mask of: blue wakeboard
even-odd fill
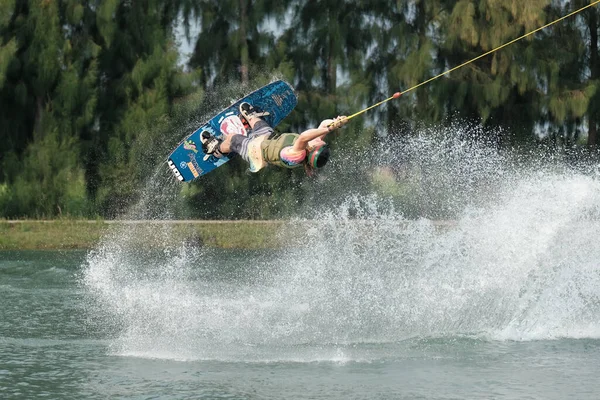
[[[179,181],[188,182],[208,173],[229,161],[229,157],[224,156],[220,158],[212,156],[206,158],[202,148],[200,137],[203,131],[207,131],[212,135],[221,139],[228,135],[237,134],[248,135],[249,128],[239,113],[239,105],[243,102],[248,102],[258,109],[270,113],[262,117],[270,126],[275,127],[293,110],[297,103],[297,98],[292,87],[281,79],[267,85],[253,92],[247,96],[237,101],[204,124],[183,140],[169,156],[167,163]]]

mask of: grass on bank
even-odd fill
[[[278,232],[285,222],[275,221],[192,221],[186,222],[166,221],[138,221],[126,222],[122,221],[84,220],[67,220],[38,221],[34,220],[12,221],[0,221],[0,250],[88,249],[98,245],[104,240],[126,241],[131,245],[143,247],[164,247],[177,246],[183,243],[187,245],[225,248],[258,249],[279,247],[281,239]]]

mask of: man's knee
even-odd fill
[[[219,148],[222,153],[229,153],[231,150],[231,137],[234,135],[228,135],[222,143],[221,143]]]
[[[259,120],[254,126],[249,136],[252,137],[260,136],[265,135],[271,135],[274,131],[272,127],[266,122],[263,120]]]
[[[232,135],[228,138],[229,144],[229,151],[232,151],[241,155],[243,153],[244,149],[244,145],[247,140],[249,140],[248,137],[241,135]]]

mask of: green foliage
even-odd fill
[[[15,4],[15,0],[3,0],[0,4],[0,31],[4,31],[9,23],[13,13]]]
[[[57,2],[42,0],[32,0],[29,9],[29,13],[26,25],[25,24],[26,33],[30,40],[27,53],[24,58],[24,65],[27,76],[32,80],[32,88],[37,97],[43,96],[55,85],[60,73],[61,65],[60,61],[61,41],[64,40],[61,33]]]
[[[0,90],[4,85],[6,77],[7,70],[10,63],[17,50],[16,40],[13,39],[4,46],[0,46]]]
[[[300,131],[316,126],[322,119],[353,113],[495,48],[585,5],[583,1],[519,0],[427,0],[405,1],[372,0],[361,2],[342,0],[250,0],[232,1],[150,0],[139,2],[72,0],[4,0],[0,8],[0,216],[118,215],[136,200],[148,177],[163,169],[166,154],[209,115],[236,98],[278,77],[295,85],[299,99],[297,109],[279,126],[279,131]],[[496,52],[355,119],[349,126],[329,137],[335,157],[360,155],[382,137],[409,131],[417,125],[452,123],[454,118],[465,118],[484,125],[501,125],[511,134],[504,142],[537,143],[536,127],[545,126],[556,150],[582,144],[580,133],[585,126],[596,127],[599,111],[598,10],[594,8]],[[300,208],[318,205],[317,195],[334,199],[337,193],[327,174],[310,180],[300,171],[270,169],[248,176],[245,163],[236,159],[198,182],[180,187],[176,214],[209,218],[286,218]],[[414,201],[418,171],[401,175],[393,168],[338,170],[334,161],[330,169],[338,185],[352,185],[358,190],[378,193],[417,216],[421,210]],[[179,65],[174,33],[182,24],[188,38],[193,38],[191,26],[200,26],[191,60],[184,66]]]
[[[4,216],[8,216],[10,210],[13,203],[12,196],[13,198],[13,193],[10,187],[7,183],[2,183],[4,184],[0,184],[0,215]]]
[[[107,47],[111,46],[114,37],[117,31],[117,27],[114,22],[117,11],[117,8],[119,4],[119,0],[107,0],[100,2],[96,15],[96,24],[100,32],[102,38]]]
[[[59,215],[87,216],[91,212],[87,197],[85,187],[84,170],[78,165],[77,156],[78,152],[75,141],[71,138],[60,138],[56,131],[51,131],[41,140],[29,146],[24,157],[22,167],[23,173],[18,176],[10,187],[12,193],[4,203],[5,212],[7,217],[22,217],[26,216],[41,217],[51,217]]]

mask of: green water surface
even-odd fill
[[[593,338],[507,341],[453,334],[432,336],[399,337],[395,340],[377,340],[377,325],[364,332],[364,340],[339,340],[344,331],[333,335],[322,329],[315,331],[307,321],[302,327],[289,327],[291,333],[269,336],[264,325],[254,337],[252,318],[246,324],[245,333],[219,324],[216,315],[229,322],[228,309],[241,314],[236,319],[243,318],[244,304],[224,306],[226,294],[242,290],[248,295],[236,297],[250,302],[260,289],[260,269],[274,268],[269,254],[225,252],[213,256],[212,269],[201,269],[175,279],[151,273],[119,278],[120,285],[100,274],[92,288],[85,282],[86,252],[0,252],[0,399],[96,399],[510,399],[597,399],[600,395],[600,341]],[[262,316],[256,317],[256,324],[272,324],[272,329],[281,329],[278,323],[299,310],[284,305],[273,312],[273,305],[263,305]],[[192,325],[170,316],[177,315],[177,309],[199,305],[211,308],[211,320],[202,320],[208,313],[189,313]],[[98,301],[96,290],[113,293],[114,303]],[[155,299],[164,284],[173,288],[169,298]],[[144,281],[151,290],[143,291],[135,284]],[[214,308],[221,307],[223,314],[214,314]],[[130,308],[121,309],[113,304],[123,304]],[[333,332],[339,322],[331,321]],[[257,267],[247,271],[248,264]]]

